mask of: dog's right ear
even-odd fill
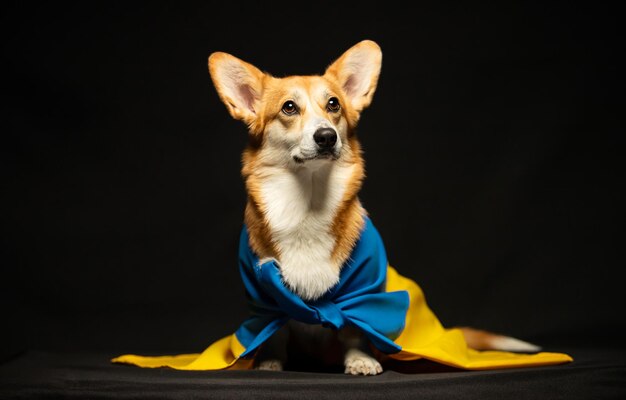
[[[259,105],[263,89],[263,81],[264,73],[252,65],[241,60],[229,54],[221,52],[215,52],[210,55],[208,61],[208,66],[210,75],[220,98],[226,106],[232,117],[243,121],[248,125],[252,125],[256,118],[259,112]]]

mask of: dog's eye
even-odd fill
[[[328,101],[327,106],[327,110],[334,113],[339,111],[341,107],[340,106],[338,99],[335,97],[331,97]]]
[[[287,115],[291,115],[296,114],[298,110],[296,105],[293,101],[289,100],[284,103],[282,107],[282,112],[286,114]]]

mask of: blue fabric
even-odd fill
[[[389,354],[396,353],[402,349],[392,341],[398,337],[404,328],[406,314],[409,306],[409,296],[406,291],[390,292],[385,291],[387,264],[386,254],[381,237],[369,218],[366,218],[364,229],[348,260],[341,269],[339,282],[321,298],[310,302],[305,301],[288,289],[282,281],[279,267],[273,260],[259,265],[259,259],[249,246],[247,228],[243,229],[240,237],[239,258],[240,270],[247,294],[251,315],[239,328],[235,333],[239,341],[246,349],[242,357],[252,354],[258,347],[284,325],[291,318],[308,324],[321,324],[332,329],[340,329],[346,326],[358,327],[379,351]]]

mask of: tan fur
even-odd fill
[[[378,72],[368,84],[364,93],[351,93],[347,96],[346,91],[355,89],[349,86],[354,80],[350,80],[351,67],[348,51],[330,65],[323,76],[291,76],[283,78],[276,78],[229,54],[218,52],[209,56],[209,70],[218,94],[232,116],[245,122],[249,128],[251,140],[242,157],[242,175],[245,181],[248,197],[244,220],[248,228],[251,248],[262,258],[269,257],[280,259],[279,251],[272,237],[272,232],[266,217],[267,206],[261,197],[261,186],[266,174],[272,174],[266,167],[260,151],[265,144],[265,133],[268,125],[278,123],[290,130],[303,129],[304,118],[300,119],[290,118],[281,113],[281,106],[296,89],[310,95],[314,86],[323,85],[329,93],[338,98],[342,107],[341,113],[329,116],[334,124],[343,117],[347,124],[347,148],[338,163],[355,166],[331,227],[335,242],[331,257],[338,269],[345,262],[358,238],[364,225],[365,211],[357,198],[364,176],[364,164],[359,143],[354,132],[361,111],[370,103],[376,88]],[[236,66],[229,71],[245,84],[246,93],[239,100],[237,96],[241,91],[233,93],[230,87],[226,86],[223,78],[224,64]],[[349,50],[356,55],[370,48],[380,50],[374,42],[363,41]],[[314,107],[324,107],[316,103]]]
[[[257,159],[256,154],[257,150],[250,146],[244,151],[242,159],[243,163],[242,171],[248,195],[248,201],[245,209],[244,220],[248,230],[250,245],[260,258],[273,257],[278,257],[278,251],[271,239],[271,232],[267,221],[264,217],[264,206],[261,199],[259,178],[253,172],[257,167]]]
[[[496,337],[500,336],[494,333],[476,329],[468,327],[462,327],[460,328],[469,347],[478,350],[487,350],[494,349],[493,341]]]
[[[343,264],[350,254],[359,237],[364,224],[364,217],[366,212],[361,205],[357,195],[361,187],[364,176],[364,162],[361,153],[360,146],[355,138],[351,138],[352,142],[351,147],[354,153],[354,162],[357,167],[354,172],[351,178],[342,202],[338,209],[337,214],[333,223],[333,234],[337,239],[336,244],[333,250],[332,257],[339,266]]]

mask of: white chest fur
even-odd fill
[[[331,256],[336,240],[332,232],[332,223],[343,198],[348,181],[352,175],[353,167],[321,161],[316,161],[296,171],[283,170],[273,171],[262,180],[261,189],[265,209],[273,240],[280,254],[279,260],[282,276],[286,285],[297,294],[307,300],[319,298],[338,282],[340,266],[332,264]]]

